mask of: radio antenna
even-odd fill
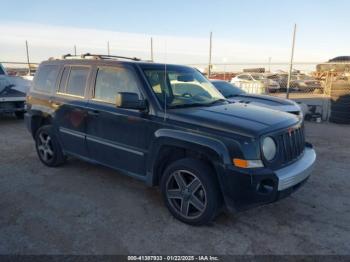
[[[165,38],[165,49],[164,66],[164,88],[165,86],[164,93],[164,121],[166,121],[167,115],[167,95],[166,91],[167,85],[167,41]]]

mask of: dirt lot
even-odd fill
[[[40,163],[36,155],[32,139],[25,129],[23,122],[8,118],[1,118],[0,126],[0,254],[7,254],[157,254],[161,253],[174,254],[344,254],[350,254],[350,176],[350,126],[340,126],[329,124],[307,124],[308,138],[314,145],[318,154],[317,168],[306,185],[292,196],[277,203],[235,215],[221,215],[213,225],[205,227],[191,227],[174,220],[164,206],[157,189],[148,188],[138,181],[121,175],[112,170],[71,159],[65,166],[55,169],[47,168]]]

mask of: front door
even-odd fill
[[[115,106],[115,101],[117,93],[122,92],[130,92],[137,93],[141,99],[140,84],[132,68],[124,67],[99,67],[97,70],[93,97],[88,104],[87,129],[87,137],[86,137],[90,158],[102,164],[115,168],[124,170],[135,175],[144,175],[146,154],[148,146],[146,140],[148,128],[148,115],[137,110],[122,109]]]

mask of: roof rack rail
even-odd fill
[[[71,57],[80,57],[77,55],[71,55],[70,53],[68,54],[62,55],[62,57],[60,58],[65,59]]]
[[[101,59],[124,59],[136,61],[141,61],[141,59],[136,57],[131,57],[119,56],[109,55],[95,54],[85,53],[87,54],[82,54],[81,56],[82,58],[89,57],[95,57]]]
[[[73,58],[79,58],[84,59],[88,57],[90,57],[94,59],[108,60],[109,59],[123,59],[137,61],[141,61],[141,59],[136,57],[115,56],[111,55],[107,55],[95,54],[86,53],[84,54],[79,55],[75,55],[67,54],[62,56],[62,59]]]

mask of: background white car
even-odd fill
[[[237,75],[236,77],[232,78],[231,83],[234,84],[242,89],[248,93],[260,94],[279,91],[280,87],[279,83],[273,80],[269,79],[265,76],[262,74],[254,73],[256,74],[250,73],[245,73],[243,74]]]

